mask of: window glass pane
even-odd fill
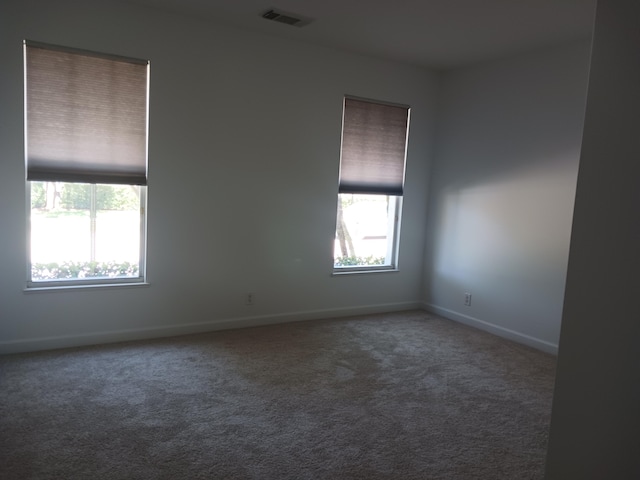
[[[120,262],[137,263],[139,259],[140,231],[140,187],[127,185],[97,185],[96,253],[96,260],[100,262]]]
[[[31,281],[76,280],[101,278],[138,277],[140,271],[141,187],[125,185],[101,185],[55,182],[31,182]]]
[[[72,208],[63,202],[68,201],[70,196],[77,198],[86,199],[89,195],[89,185],[73,185],[72,192],[64,192],[63,184],[55,182],[32,182],[31,193],[31,254],[32,264],[44,264],[59,263],[71,261],[86,262],[90,260],[90,215],[88,201],[76,202]]]
[[[334,264],[335,268],[361,266],[393,266],[394,260],[394,243],[395,217],[397,197],[384,195],[339,194],[338,203],[337,224],[334,251]]]

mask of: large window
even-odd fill
[[[148,93],[148,62],[139,60],[25,41],[25,143],[29,222],[29,236],[28,287],[39,287],[143,282],[145,277]]]
[[[387,270],[397,269],[399,226],[403,191],[409,115],[409,107],[347,97],[344,100],[339,188],[334,255],[334,268],[336,272]]]

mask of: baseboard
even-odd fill
[[[506,328],[463,314],[441,307],[431,304],[423,303],[422,308],[427,311],[464,324],[517,342],[557,356],[558,350],[558,345]]]
[[[56,336],[18,340],[0,342],[0,354],[9,354],[63,348],[167,337],[222,330],[303,321],[334,318],[417,309],[423,309],[423,305],[419,302],[402,302],[395,303],[294,312],[223,319],[194,323],[123,330],[96,332],[84,334]]]

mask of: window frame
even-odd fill
[[[147,216],[148,194],[148,150],[149,128],[150,61],[145,60],[57,45],[23,40],[24,82],[24,109],[25,175],[25,190],[27,250],[26,255],[26,291],[51,290],[60,290],[72,288],[147,285]],[[27,180],[28,168],[28,104],[27,51],[28,47],[40,48],[69,53],[96,57],[108,60],[121,61],[146,66],[145,99],[146,107],[144,113],[144,152],[145,172],[143,182],[135,184],[127,182],[109,181],[110,185],[134,185],[139,188],[139,235],[138,258],[138,275],[134,277],[97,277],[68,279],[38,280],[33,280],[32,271],[33,266],[32,251],[32,221],[31,188],[33,182],[48,181],[59,182],[71,184],[76,183],[95,185],[104,183],[97,181],[68,180],[54,179],[49,180],[39,179]]]
[[[342,112],[340,158],[340,175],[337,202],[340,202],[340,194],[345,193],[340,191],[343,160],[346,104],[348,100],[371,103],[380,106],[397,107],[406,109],[406,128],[404,138],[404,151],[402,181],[400,186],[402,190],[400,194],[388,192],[372,192],[368,194],[380,194],[395,198],[394,206],[393,221],[388,222],[388,233],[393,227],[393,235],[387,247],[391,263],[383,265],[369,265],[335,266],[335,241],[338,225],[337,211],[339,203],[336,203],[336,221],[334,233],[333,264],[332,275],[371,273],[394,272],[399,271],[400,236],[404,191],[404,179],[406,171],[406,165],[411,114],[411,107],[408,105],[350,95],[344,95],[342,99]],[[361,194],[365,195],[369,193],[352,191],[351,194],[356,195]]]
[[[140,220],[140,229],[139,260],[138,275],[134,277],[97,277],[70,279],[48,280],[33,280],[32,275],[32,268],[33,264],[31,243],[32,237],[31,224],[31,215],[32,211],[31,202],[31,181],[25,179],[27,232],[27,245],[26,286],[27,290],[86,287],[135,285],[147,284],[146,267],[147,201],[147,186],[138,186],[140,189],[140,204],[139,208]]]
[[[399,271],[399,246],[401,219],[403,196],[395,195],[388,195],[389,198],[393,198],[394,206],[389,210],[393,210],[393,217],[392,221],[388,221],[387,229],[387,239],[389,236],[389,230],[393,230],[392,240],[387,245],[388,256],[391,260],[390,264],[375,265],[335,266],[335,249],[334,252],[334,258],[333,275],[360,273],[370,273],[393,272]],[[337,230],[337,218],[336,220],[336,232]],[[352,194],[355,195],[365,195],[363,194]],[[340,198],[338,193],[338,203]],[[334,236],[334,244],[335,242],[335,234]]]

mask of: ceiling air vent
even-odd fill
[[[313,19],[299,15],[279,10],[272,9],[262,14],[262,17],[266,19],[294,26],[299,27],[305,26],[312,22]]]

